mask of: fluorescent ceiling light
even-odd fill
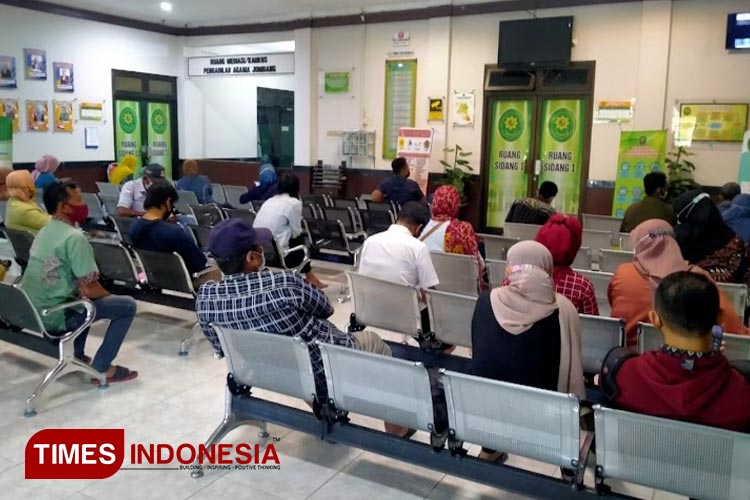
[[[160,5],[161,10],[167,12],[171,12],[173,7],[171,3],[169,2],[161,2]]]

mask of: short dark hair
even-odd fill
[[[161,182],[157,182],[148,188],[144,202],[144,209],[158,208],[166,204],[167,200],[171,200],[173,204],[177,202],[179,198],[179,196],[175,187],[169,183]]]
[[[667,176],[662,172],[650,172],[644,176],[643,182],[646,195],[650,195],[654,194],[657,190],[661,188],[665,188],[667,184]]]
[[[398,215],[398,220],[414,226],[425,226],[430,221],[431,217],[430,211],[426,204],[415,201],[410,201],[403,205]]]
[[[656,311],[667,326],[679,333],[692,336],[704,336],[710,334],[718,319],[720,299],[718,289],[714,283],[707,277],[701,274],[685,271],[680,271],[666,276],[656,289],[654,301]]]
[[[720,189],[719,193],[724,200],[731,201],[738,195],[742,192],[739,184],[735,182],[728,182],[723,185]]]
[[[539,188],[539,193],[542,197],[546,199],[553,198],[557,195],[558,191],[558,187],[554,182],[550,181],[544,181]]]
[[[260,252],[264,249],[260,246],[256,245],[239,254],[224,258],[219,258],[214,256],[217,266],[219,267],[223,274],[227,276],[240,273],[242,272],[245,258],[248,252],[253,251]]]
[[[56,214],[59,204],[66,202],[70,199],[70,190],[78,189],[78,185],[71,181],[65,182],[57,181],[47,186],[43,192],[43,200],[46,211],[50,214]]]
[[[287,172],[282,175],[278,180],[277,189],[278,194],[283,194],[285,193],[294,198],[299,198],[300,185],[298,177],[295,174]]]
[[[391,162],[391,166],[393,171],[395,174],[399,174],[403,168],[404,168],[409,165],[408,164],[407,160],[403,157],[397,157]]]

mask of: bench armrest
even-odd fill
[[[78,328],[61,336],[53,336],[48,334],[49,337],[56,339],[62,342],[74,339],[84,331],[91,326],[95,319],[96,309],[94,303],[87,299],[80,299],[42,310],[40,314],[44,317],[48,316],[53,313],[75,307],[82,306],[86,312],[85,320]]]

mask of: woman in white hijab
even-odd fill
[[[582,398],[586,397],[581,356],[580,322],[576,307],[564,296],[556,293],[552,275],[554,269],[552,256],[546,247],[536,241],[523,241],[512,246],[508,253],[505,285],[479,296],[472,321],[472,371],[474,375],[517,384],[574,394]],[[504,458],[491,450],[483,450],[483,457],[495,460]]]

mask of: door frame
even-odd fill
[[[536,76],[534,89],[485,90],[483,96],[483,109],[482,142],[480,164],[480,179],[481,185],[480,204],[480,231],[491,234],[502,234],[502,229],[487,227],[487,208],[489,200],[489,176],[485,169],[489,167],[490,146],[491,120],[491,103],[497,100],[531,100],[535,105],[533,123],[535,131],[541,118],[542,108],[540,102],[544,99],[558,98],[563,99],[583,99],[586,124],[583,135],[583,154],[579,187],[579,209],[578,216],[585,211],[585,192],[588,181],[592,130],[593,128],[594,90],[596,61],[576,61],[564,66],[550,69],[586,69],[588,73],[585,86],[574,89],[564,89],[543,85],[544,78]],[[533,178],[533,165],[537,157],[527,160],[527,173],[530,177],[529,187],[532,190],[537,188],[537,180]],[[530,156],[537,156],[540,139],[539,134],[532,134]],[[485,82],[490,70],[498,70],[498,65],[487,64],[485,68]],[[541,75],[547,70],[529,70]]]

